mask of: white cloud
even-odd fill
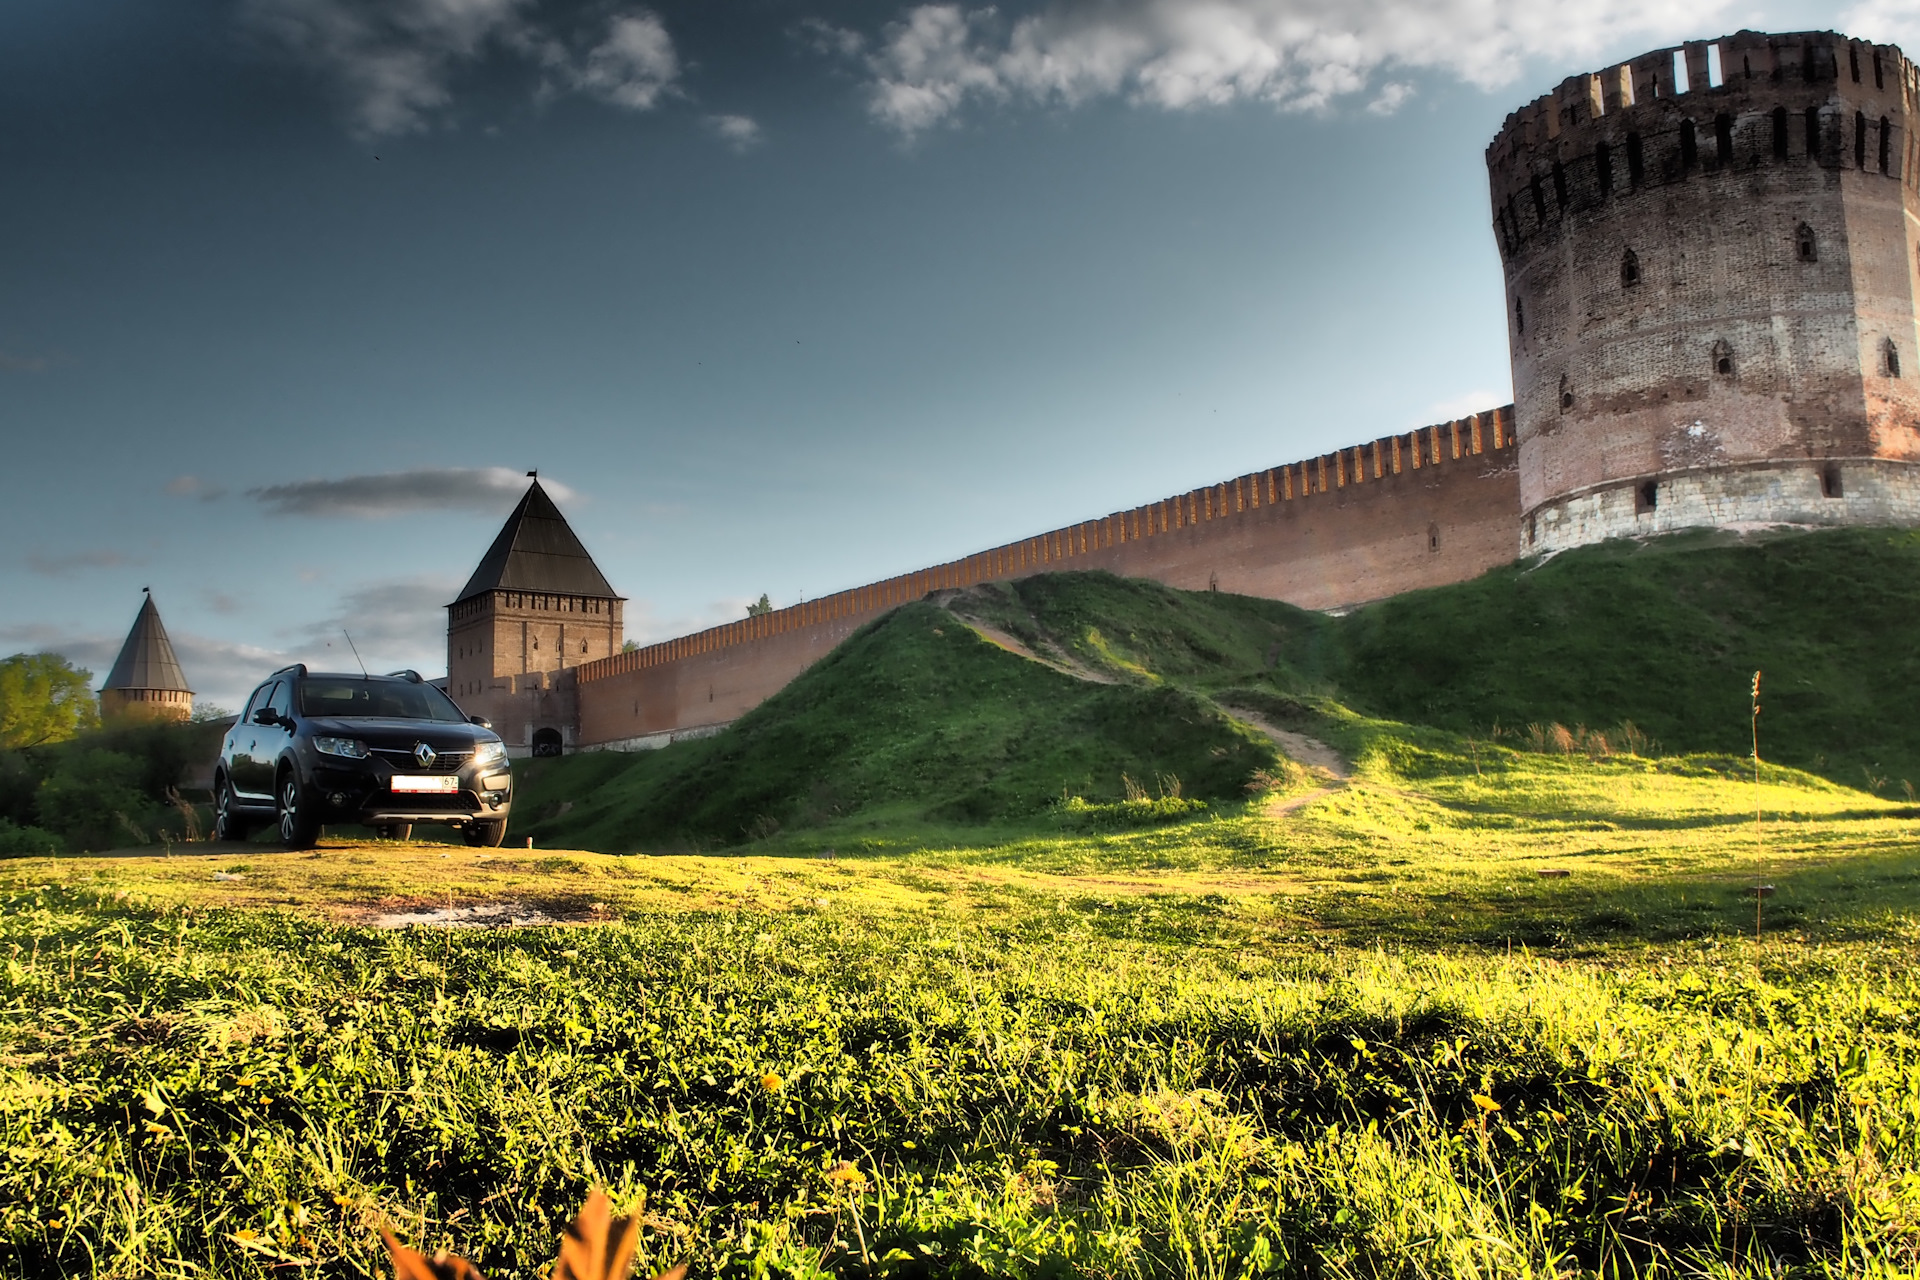
[[[733,149],[744,152],[751,149],[764,139],[759,124],[750,117],[739,115],[716,115],[708,117],[708,124]]]
[[[953,3],[920,4],[886,27],[865,58],[871,115],[909,137],[954,116],[969,105],[1014,102],[1071,107],[1095,98],[1117,96],[1139,104],[1174,110],[1257,100],[1288,111],[1321,111],[1348,97],[1367,94],[1376,113],[1396,109],[1413,92],[1404,72],[1437,71],[1488,89],[1513,81],[1526,58],[1589,55],[1630,36],[1654,43],[1697,30],[1729,6],[1728,0],[1682,5],[1673,0],[1626,0],[1605,6],[1554,0],[1055,0],[1037,13],[1008,22],[992,7],[968,9]],[[1903,5],[1914,0],[1868,0],[1868,4]]]
[[[588,53],[583,64],[572,75],[574,86],[615,105],[635,110],[649,110],[678,77],[679,69],[673,43],[660,19],[649,12],[614,17],[603,40]]]
[[[241,25],[255,37],[290,54],[331,80],[343,99],[354,130],[366,138],[421,132],[431,127],[453,107],[455,77],[494,57],[539,67],[546,76],[541,92],[551,95],[560,85],[632,110],[650,109],[678,78],[680,64],[662,20],[646,9],[628,9],[611,16],[600,39],[577,60],[567,41],[539,19],[542,0],[241,0]]]
[[[275,515],[302,515],[359,518],[383,518],[422,511],[454,509],[504,515],[527,489],[527,478],[521,473],[505,467],[483,468],[428,468],[327,480],[316,479],[250,489],[248,493]],[[573,501],[579,496],[569,488],[551,480],[542,480],[543,488],[558,501]]]
[[[1920,49],[1920,0],[1862,0],[1844,13],[1839,20],[1837,28],[1857,38],[1900,45],[1907,50]]]
[[[1445,398],[1427,405],[1419,421],[1409,425],[1418,427],[1453,421],[1475,413],[1481,413],[1509,404],[1512,399],[1510,392],[1477,389]]]

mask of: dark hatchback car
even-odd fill
[[[281,841],[290,849],[312,848],[326,823],[364,824],[392,837],[405,838],[415,823],[447,824],[461,829],[468,845],[494,847],[502,841],[511,805],[511,778],[504,745],[483,718],[466,716],[445,693],[412,671],[383,676],[311,673],[303,664],[278,671],[255,690],[224,742],[215,769],[215,839],[242,840],[257,826],[277,821]]]

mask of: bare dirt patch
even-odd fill
[[[371,907],[348,913],[357,923],[380,929],[400,929],[412,927],[440,927],[466,929],[490,929],[587,924],[611,918],[605,903],[593,903],[585,907],[538,904],[520,900],[501,900],[460,906],[452,905],[433,907],[423,905],[394,909]]]

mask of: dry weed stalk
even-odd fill
[[[635,1218],[613,1218],[610,1201],[602,1188],[595,1188],[561,1239],[559,1256],[549,1274],[547,1280],[628,1280],[631,1274],[640,1226]],[[429,1258],[400,1243],[391,1231],[382,1228],[381,1233],[394,1267],[396,1280],[486,1280],[469,1261],[443,1250]],[[687,1268],[684,1262],[658,1275],[654,1280],[684,1280]]]

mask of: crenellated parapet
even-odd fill
[[[1912,184],[1920,167],[1907,123],[1920,99],[1920,75],[1898,47],[1857,41],[1830,31],[1776,35],[1743,30],[1718,40],[1692,42],[1654,51],[1597,72],[1568,77],[1553,91],[1514,111],[1487,150],[1495,232],[1503,252],[1512,255],[1531,240],[1562,228],[1569,216],[1591,211],[1618,197],[1708,176],[1809,160],[1822,168],[1867,171]]]
[[[1175,582],[1181,560],[1199,566],[1190,585],[1236,587],[1219,579],[1245,566],[1233,539],[1262,518],[1284,513],[1308,517],[1311,509],[1336,500],[1353,516],[1402,503],[1421,490],[1400,491],[1392,481],[1413,483],[1462,466],[1510,475],[1515,441],[1511,405],[1256,472],[981,551],[971,556],[579,665],[575,678],[584,685],[798,632],[842,624],[856,626],[885,611],[939,591],[1042,573],[1092,568]],[[1423,505],[1405,554],[1418,565],[1440,558],[1442,533]],[[1356,582],[1331,585],[1332,596],[1303,602],[1337,608],[1388,592]],[[1463,561],[1476,572],[1493,564],[1449,554],[1443,573],[1458,575]],[[1263,558],[1285,559],[1289,548],[1274,545]],[[1383,529],[1393,524],[1384,511],[1371,521]],[[1295,547],[1295,555],[1327,555],[1324,550]],[[1482,503],[1472,511],[1476,522],[1488,516]],[[1511,553],[1503,540],[1501,560]]]

